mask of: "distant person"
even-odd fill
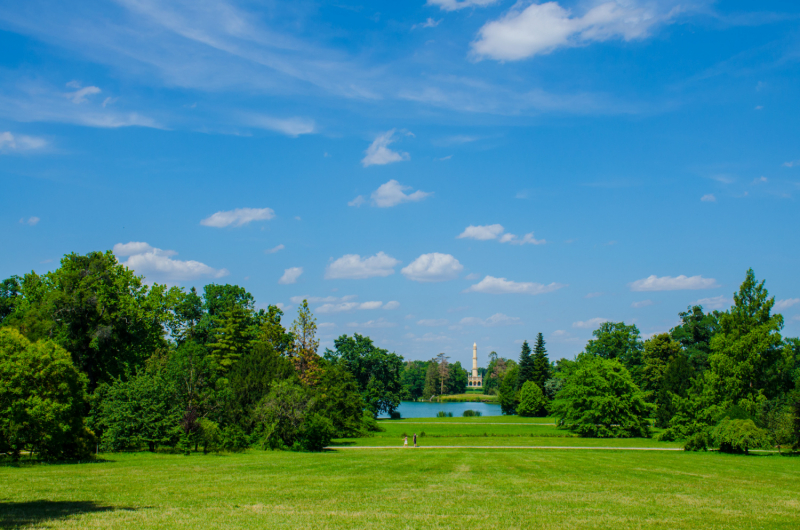
[[[414,433],[413,438],[414,447],[416,448],[417,446],[417,435],[418,434]]]
[[[404,448],[408,446],[408,439],[407,434],[404,438]]]

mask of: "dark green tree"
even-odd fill
[[[521,351],[518,363],[517,390],[518,390],[528,381],[534,380],[536,375],[534,363],[534,359],[531,354],[531,349],[526,340],[524,341],[521,348]]]
[[[547,401],[540,387],[534,381],[529,381],[522,385],[519,395],[519,404],[516,409],[517,413],[521,416],[526,417],[541,417],[546,416],[546,412]]]
[[[218,327],[214,330],[213,341],[210,345],[212,359],[215,369],[221,373],[225,373],[230,370],[237,361],[251,349],[255,340],[251,314],[249,310],[238,305],[234,305],[231,309],[223,312],[220,317]]]
[[[406,361],[401,374],[401,381],[404,391],[404,399],[416,400],[424,395],[425,385],[425,379],[428,367],[428,363],[424,361]]]
[[[5,319],[14,312],[17,304],[21,299],[22,295],[20,279],[15,275],[0,282],[0,325],[2,325]]]
[[[403,364],[402,357],[396,354],[375,346],[369,337],[355,334],[351,337],[344,335],[334,340],[335,350],[326,349],[324,358],[333,364],[345,369],[353,375],[366,405],[376,417],[382,413],[392,413],[399,405],[403,390],[401,375]]]
[[[498,396],[501,406],[502,413],[507,415],[516,414],[516,410],[519,402],[519,392],[518,388],[519,368],[515,363],[508,368],[500,384],[498,392]]]
[[[423,397],[425,400],[429,400],[434,396],[439,395],[441,388],[438,363],[433,359],[427,363],[427,367],[423,392]]]
[[[650,437],[650,428],[648,418],[653,406],[647,403],[643,392],[637,387],[628,371],[618,360],[583,354],[579,358],[577,365],[567,378],[564,387],[560,390],[551,406],[552,411],[559,417],[559,424],[585,437]]]
[[[634,325],[627,325],[623,322],[605,322],[591,334],[596,338],[589,340],[585,348],[586,353],[605,359],[618,359],[631,373],[635,381],[639,381],[643,346],[638,328]]]
[[[704,371],[708,365],[708,356],[711,350],[710,341],[719,329],[719,311],[705,314],[701,305],[690,306],[685,312],[679,313],[681,324],[673,328],[670,332],[672,338],[680,343],[694,370],[700,372]]]
[[[447,379],[445,383],[446,393],[449,394],[461,394],[466,392],[468,381],[468,372],[461,365],[458,361],[449,365]]]
[[[551,368],[545,345],[545,341],[541,332],[537,334],[537,336],[533,351],[533,373],[534,375],[532,381],[535,382],[538,387],[543,390],[547,381],[551,376]]]

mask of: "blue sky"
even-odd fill
[[[359,332],[409,359],[427,359],[442,351],[466,365],[476,341],[483,366],[489,350],[516,358],[521,342],[543,332],[552,358],[573,357],[603,319],[637,324],[645,336],[669,330],[687,306],[700,300],[707,309],[726,308],[749,266],[776,297],[790,337],[800,334],[800,295],[797,198],[800,194],[800,6],[795,2],[598,0],[546,2],[487,0],[434,0],[410,2],[266,2],[137,0],[62,2],[0,2],[0,245],[0,276],[51,270],[64,253],[114,249],[120,259],[152,281],[186,287],[224,281],[245,286],[263,306],[278,302],[292,321],[299,298],[308,297],[319,322],[323,348],[340,334]]]

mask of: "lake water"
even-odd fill
[[[425,418],[436,417],[439,411],[452,412],[454,417],[461,417],[464,411],[469,409],[482,412],[482,416],[498,416],[502,415],[500,404],[489,404],[477,402],[455,402],[447,403],[413,402],[402,401],[397,409],[403,418]],[[387,418],[389,415],[383,415],[379,418]]]

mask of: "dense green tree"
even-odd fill
[[[22,331],[29,339],[50,338],[70,352],[75,365],[88,376],[90,392],[102,381],[108,382],[140,366],[155,350],[166,346],[165,330],[172,316],[171,309],[181,290],[155,284],[151,287],[144,285],[142,279],[116,260],[115,256],[110,252],[92,252],[86,255],[70,254],[64,257],[59,268],[43,276],[32,273],[25,275],[22,282],[22,299],[4,322]]]
[[[536,375],[534,363],[534,359],[531,354],[531,348],[525,339],[522,345],[518,363],[517,387],[517,391],[528,381],[534,380]]]
[[[102,397],[97,423],[102,429],[101,443],[108,450],[136,449],[144,445],[152,452],[160,445],[175,446],[181,434],[180,425],[182,415],[175,398],[175,389],[162,373],[142,371],[126,380],[117,380],[106,386],[102,386],[98,390]]]
[[[267,310],[260,310],[256,316],[258,324],[257,339],[260,342],[264,342],[269,343],[276,352],[284,356],[288,356],[292,349],[295,340],[293,335],[285,329],[281,322],[283,315],[283,311],[276,306],[270,305]]]
[[[483,393],[486,395],[494,395],[498,393],[503,379],[508,369],[516,365],[515,361],[499,357],[495,352],[494,356],[490,356],[490,362],[486,370],[486,374],[483,380]]]
[[[516,410],[519,415],[525,417],[541,417],[546,416],[546,412],[547,401],[540,387],[533,381],[527,381],[521,388],[519,396],[519,403]]]
[[[252,324],[252,316],[249,310],[238,305],[234,305],[230,310],[222,312],[219,321],[219,326],[214,330],[213,341],[210,345],[212,361],[216,370],[222,373],[228,372],[235,363],[252,348],[255,339]]]
[[[531,380],[536,383],[540,389],[544,389],[546,382],[551,376],[551,368],[545,345],[545,341],[541,332],[536,335],[537,336],[533,351],[533,377]]]
[[[342,335],[334,341],[335,350],[326,349],[324,358],[333,364],[339,366],[353,374],[365,403],[375,416],[384,413],[391,413],[399,406],[403,390],[401,375],[403,364],[402,357],[396,354],[375,346],[370,338],[355,333],[352,337]]]
[[[500,384],[497,395],[501,406],[502,413],[508,415],[515,414],[519,401],[518,379],[519,367],[515,364],[508,368]]]
[[[315,388],[316,396],[312,411],[318,415],[329,420],[335,436],[340,437],[356,436],[363,433],[365,429],[364,421],[365,404],[361,396],[358,385],[353,375],[342,367],[326,363],[326,365],[322,371],[319,383]],[[317,429],[321,425],[311,426],[311,430]]]
[[[403,387],[404,399],[416,400],[420,398],[424,395],[425,385],[425,379],[428,367],[428,363],[424,361],[406,361],[401,374],[401,383]]]
[[[445,389],[447,394],[461,394],[466,392],[469,374],[461,365],[458,361],[449,365],[447,379],[445,383]]]
[[[656,427],[665,428],[677,412],[676,404],[686,397],[691,386],[695,371],[686,354],[681,351],[671,358],[664,372],[660,386],[655,394],[656,412]]]
[[[559,417],[559,424],[585,437],[649,437],[650,431],[648,418],[652,408],[646,401],[644,394],[635,384],[628,370],[616,359],[606,359],[602,357],[584,354],[580,356],[577,364],[566,380],[564,387],[560,390],[551,406],[552,411]]]
[[[439,395],[440,387],[441,389],[438,363],[433,359],[427,363],[427,367],[423,392],[423,397],[425,400],[429,400],[434,396]]]
[[[29,451],[46,460],[81,457],[91,453],[93,436],[84,426],[83,414],[86,403],[86,377],[76,369],[68,352],[52,341],[43,340],[32,343],[15,329],[0,329],[0,452],[10,454],[16,461],[22,451]]]
[[[701,305],[690,306],[685,312],[679,313],[681,324],[673,328],[670,332],[673,339],[681,344],[687,357],[692,365],[695,371],[704,371],[708,365],[708,356],[711,350],[710,342],[717,331],[719,326],[719,311],[705,314]]]
[[[15,275],[0,282],[0,324],[2,326],[4,319],[13,313],[22,296],[20,279]]]
[[[681,346],[679,342],[674,341],[670,335],[666,333],[662,333],[654,336],[645,341],[642,356],[642,367],[641,374],[642,390],[645,391],[649,401],[654,401],[656,394],[661,388],[665,374],[670,363],[677,355],[681,354]]]
[[[274,384],[269,393],[257,406],[254,412],[256,422],[261,426],[262,436],[262,443],[265,447],[274,449],[321,450],[330,440],[335,432],[330,421],[312,410],[316,402],[310,388],[286,381]]]
[[[638,381],[643,346],[638,328],[634,325],[627,325],[623,322],[604,322],[592,334],[596,339],[589,340],[585,348],[586,353],[605,359],[618,359],[632,374],[634,381]]]

